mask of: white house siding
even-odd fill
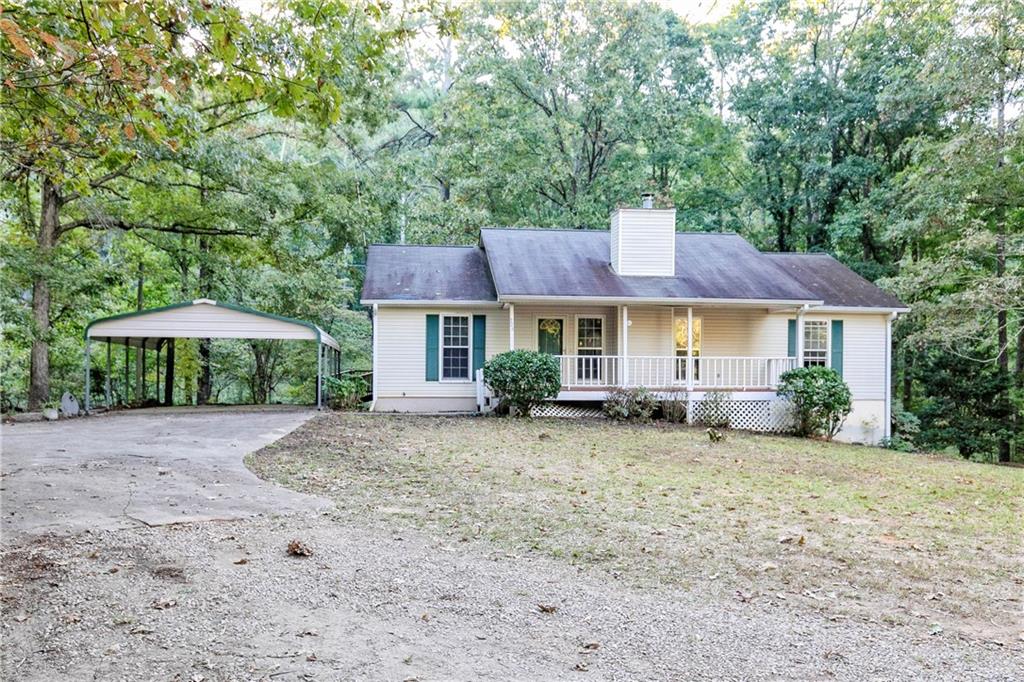
[[[615,355],[619,352],[617,347],[618,331],[617,307],[596,306],[560,306],[516,304],[514,309],[515,313],[515,349],[538,350],[538,319],[555,318],[564,320],[563,333],[563,352],[567,355],[575,354],[577,346],[577,332],[576,317],[602,316],[604,320],[604,355]],[[508,317],[508,311],[502,309],[501,313]],[[502,350],[507,350],[507,321],[506,324],[506,347]],[[635,354],[631,347],[630,353]]]
[[[430,314],[447,315],[486,315],[485,358],[508,350],[508,312],[497,307],[418,307],[380,305],[376,323],[377,343],[377,356],[375,363],[376,393],[374,411],[402,411],[425,412],[472,411],[476,409],[476,389],[473,381],[427,381],[425,377],[426,359],[426,316]]]
[[[804,320],[842,320],[844,341],[843,376],[850,389],[853,401],[853,408],[837,438],[842,441],[876,443],[884,437],[886,369],[885,365],[886,314],[863,313],[818,313],[810,312],[805,315]],[[794,317],[793,313],[781,313],[768,316],[770,320],[765,323],[764,345],[781,346],[784,355],[787,342],[787,320]],[[830,343],[831,349],[831,325],[829,325]]]
[[[375,410],[423,411],[427,412],[475,410],[475,388],[473,382],[427,382],[425,378],[425,314],[485,314],[487,318],[486,357],[508,350],[508,310],[497,308],[394,307],[380,306],[378,320],[377,397]],[[843,441],[877,443],[884,435],[885,403],[885,349],[886,315],[808,313],[804,319],[844,320],[844,376],[853,396],[853,410],[837,438]],[[785,357],[788,349],[788,320],[796,316],[793,312],[769,313],[766,309],[694,308],[693,315],[702,319],[702,352],[703,356]],[[618,355],[621,341],[618,306],[533,305],[521,303],[515,304],[515,348],[537,349],[537,319],[551,317],[564,319],[565,354],[575,354],[577,315],[603,315],[605,322],[605,355]],[[629,305],[628,352],[630,356],[674,356],[673,308],[669,306]],[[685,317],[686,307],[675,308],[676,314]]]
[[[610,259],[617,273],[627,276],[675,276],[675,209],[617,209],[611,219],[611,250]]]

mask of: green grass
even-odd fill
[[[973,464],[946,457],[904,454],[873,448],[730,432],[725,443],[711,444],[702,430],[662,425],[626,426],[599,421],[413,417],[335,413],[320,418],[250,458],[252,469],[289,487],[334,498],[343,521],[368,519],[420,528],[459,540],[483,540],[514,553],[532,552],[604,570],[638,586],[665,584],[703,590],[715,597],[763,600],[825,611],[836,617],[861,617],[896,623],[939,624],[978,637],[1016,640],[1015,623],[1021,607],[1024,503],[1024,470]]]

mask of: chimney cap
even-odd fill
[[[654,206],[654,202],[655,194],[652,192],[646,192],[641,194],[641,204],[642,208],[647,209],[652,209]]]

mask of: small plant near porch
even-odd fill
[[[533,351],[521,350],[514,350],[497,355],[485,364],[483,370],[485,382],[504,404],[510,408],[510,412],[520,416],[528,416],[532,407],[557,396],[561,385],[561,372],[558,360],[550,355]]]
[[[779,395],[789,400],[794,409],[797,434],[803,436],[823,435],[827,440],[831,440],[840,429],[851,410],[851,394],[848,386],[839,374],[830,368],[819,366],[813,366],[794,369],[786,372],[781,376],[778,391]]]
[[[608,418],[619,421],[626,421],[642,423],[649,422],[653,413],[658,406],[658,402],[653,394],[643,387],[628,388],[616,387],[608,392],[607,398],[602,406],[602,411]]]

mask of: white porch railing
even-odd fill
[[[688,384],[687,379],[688,363],[686,357],[656,356],[593,356],[563,355],[558,357],[561,369],[562,385],[567,388],[625,386],[642,386],[650,388],[685,388]],[[698,357],[693,359],[693,387],[703,389],[771,389],[776,387],[782,373],[797,366],[795,357]]]

